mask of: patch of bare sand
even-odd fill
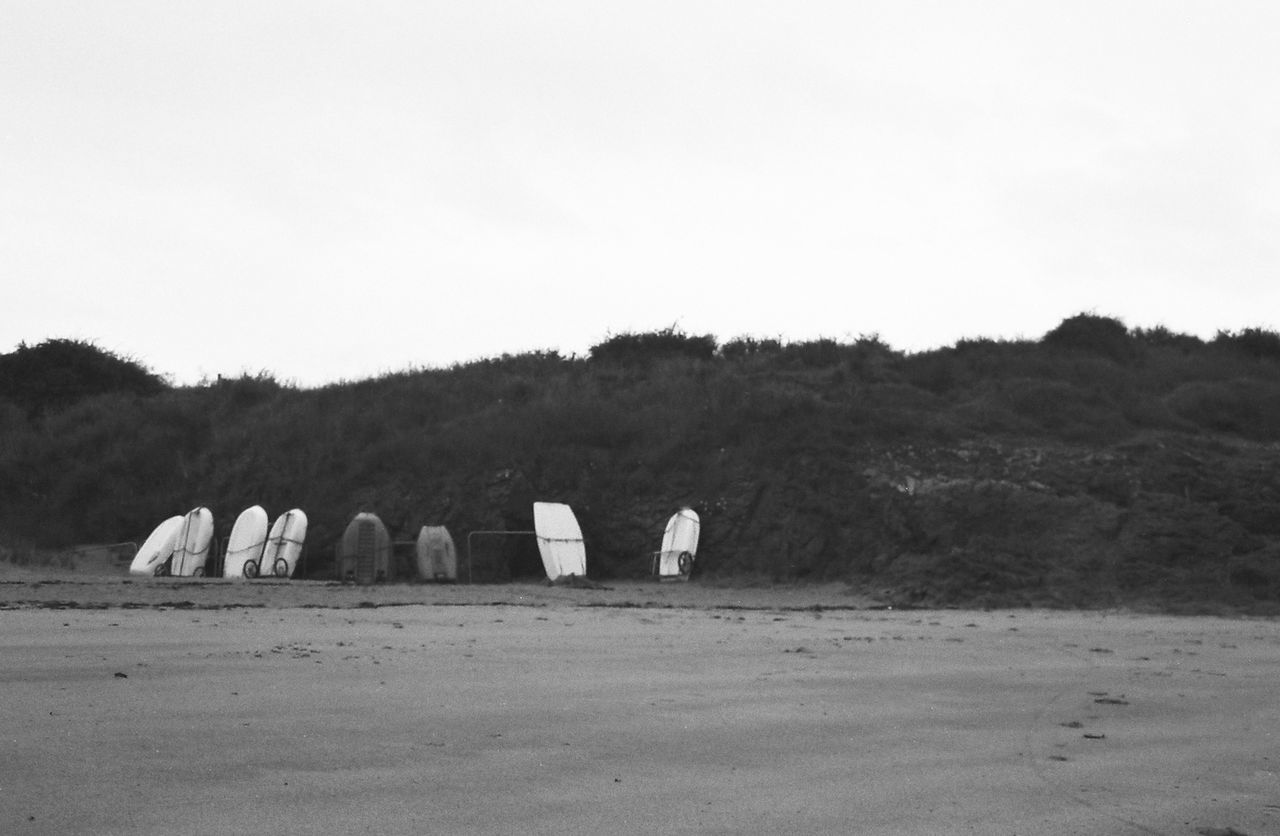
[[[329,833],[692,833],[1063,834],[1280,833],[1280,700],[1280,623],[1260,620],[1026,612],[899,612],[803,609],[804,592],[660,587],[604,591],[524,587],[366,589],[257,584],[112,584],[97,590],[43,584],[69,594],[23,605],[8,594],[0,619],[0,734],[7,756],[0,764],[0,832],[16,834]],[[113,599],[107,609],[69,608],[65,601]],[[367,600],[413,594],[418,601]]]

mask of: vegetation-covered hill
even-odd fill
[[[449,525],[465,554],[468,531],[529,529],[534,499],[569,502],[583,524],[593,576],[644,577],[667,516],[687,503],[703,517],[698,571],[704,578],[750,582],[843,581],[895,604],[1204,607],[1280,612],[1280,335],[1262,329],[1220,334],[1211,341],[1086,314],[1068,319],[1038,341],[965,341],[948,348],[906,356],[876,339],[790,343],[741,337],[726,343],[672,331],[611,336],[582,359],[538,352],[313,389],[288,387],[265,375],[172,389],[146,370],[101,351],[45,352],[43,362],[22,364],[49,343],[0,357],[0,542],[56,548],[78,543],[141,539],[162,519],[200,504],[212,508],[224,537],[238,511],[256,502],[274,514],[299,506],[311,517],[306,572],[319,577],[332,570],[332,546],[357,510],[376,511],[398,539],[412,539],[422,524]],[[477,558],[476,580],[501,580],[529,569],[529,545]],[[42,389],[41,375],[74,382]],[[124,364],[135,374],[97,373]]]

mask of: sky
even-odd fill
[[[185,385],[248,372],[308,386],[540,349],[580,355],[611,335],[673,327],[693,335],[852,340],[872,333],[901,351],[924,351],[968,338],[1038,338],[1065,318],[1084,311],[1211,338],[1217,331],[1280,325],[1280,3],[1244,0],[915,1],[911,0],[600,2],[240,0],[0,0],[0,353],[55,337],[89,340]]]

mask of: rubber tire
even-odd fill
[[[245,578],[252,579],[259,577],[259,565],[258,561],[246,561],[243,566],[242,573]]]
[[[680,575],[689,575],[691,571],[693,560],[692,553],[685,551],[678,556],[678,570]]]
[[[275,577],[284,578],[288,578],[289,568],[288,563],[286,559],[282,557],[278,557],[273,566],[273,573]]]

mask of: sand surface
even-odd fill
[[[623,584],[604,590],[552,589],[540,585],[358,588],[317,583],[144,580],[50,576],[10,570],[0,583],[0,834],[486,833],[1249,834],[1280,834],[1280,621],[1035,611],[876,611],[842,589],[707,589],[696,585]]]

